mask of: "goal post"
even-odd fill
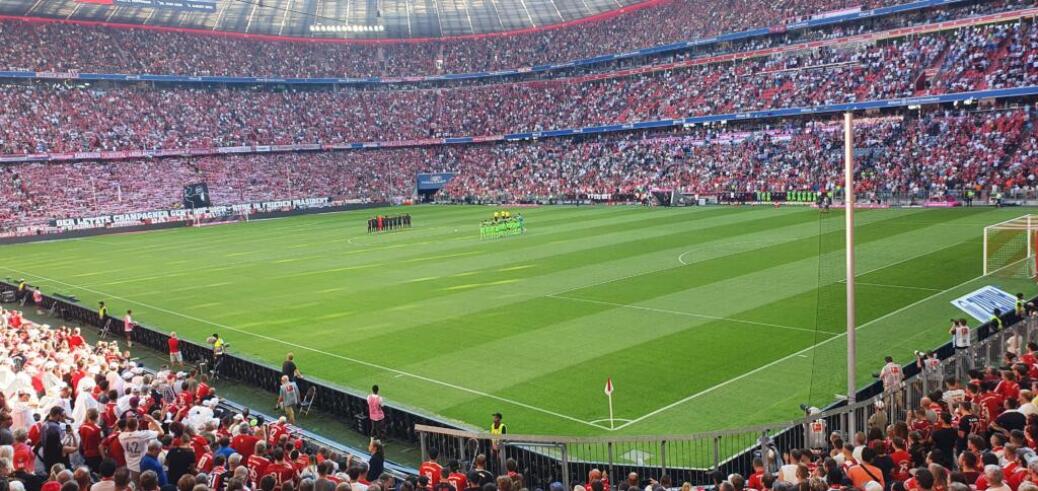
[[[1036,263],[1036,240],[1038,240],[1038,216],[1029,214],[1011,219],[1003,222],[985,227],[983,237],[983,275],[994,275],[1010,277],[1034,277],[1038,267]]]

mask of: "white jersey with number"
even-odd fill
[[[940,360],[934,357],[928,357],[923,360],[923,371],[926,376],[931,379],[938,378],[940,377]]]
[[[959,326],[953,329],[953,343],[956,348],[966,348],[970,346],[970,328],[967,326]]]
[[[890,389],[898,387],[903,380],[902,367],[895,362],[890,362],[885,365],[880,373],[880,377],[883,383],[884,388]]]
[[[118,440],[123,448],[126,461],[126,465],[128,469],[134,472],[140,472],[140,462],[147,449],[148,442],[158,437],[158,432],[151,430],[140,430],[133,432],[126,432],[118,434]]]

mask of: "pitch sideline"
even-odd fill
[[[315,348],[268,336],[247,331],[230,326],[155,306],[127,298],[45,277],[28,272],[16,270],[8,267],[0,266],[0,268],[25,276],[33,277],[111,298],[142,306],[146,308],[217,327],[261,339],[339,359],[356,364],[438,385],[523,408],[604,430],[610,430],[607,426],[602,425],[518,401],[498,396],[474,389],[389,367],[370,362],[328,352]]]

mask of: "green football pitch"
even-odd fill
[[[482,428],[492,412],[504,412],[512,433],[588,435],[690,433],[793,418],[802,402],[823,406],[845,391],[843,215],[799,208],[727,208],[549,207],[522,209],[529,232],[520,237],[480,241],[477,224],[495,209],[490,207],[420,207],[380,211],[412,213],[413,229],[369,236],[365,220],[376,211],[346,212],[216,226],[113,235],[0,247],[0,276],[24,277],[47,291],[77,295],[89,307],[104,298],[116,316],[131,308],[137,321],[200,342],[216,331],[232,344],[233,352],[278,365],[291,350],[305,374],[362,393],[377,382],[389,403]],[[947,342],[947,318],[966,316],[948,302],[985,284],[1033,295],[1035,286],[1022,279],[981,276],[982,227],[1028,213],[1020,209],[940,209],[861,210],[857,215],[859,385],[869,382],[887,353],[907,362],[915,351]],[[604,383],[613,379],[616,430],[609,430]]]

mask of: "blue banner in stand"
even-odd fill
[[[419,192],[424,191],[437,191],[446,185],[455,175],[454,173],[421,173],[417,175],[417,189]]]
[[[992,319],[994,309],[998,308],[1002,314],[1012,312],[1015,308],[1016,297],[1011,294],[993,286],[987,286],[951,301],[953,305],[980,322],[986,322]]]

